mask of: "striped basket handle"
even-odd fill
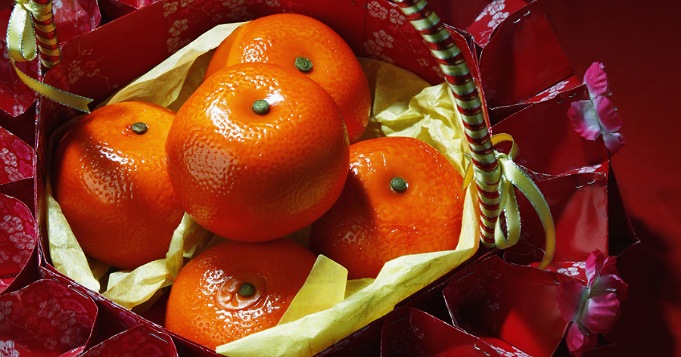
[[[502,134],[492,137],[481,96],[462,51],[455,43],[452,37],[435,12],[430,9],[426,0],[391,0],[398,6],[414,28],[420,33],[437,61],[454,96],[456,106],[462,121],[473,167],[473,178],[476,184],[479,200],[480,215],[479,220],[479,232],[482,243],[489,247],[507,248],[517,243],[520,236],[520,217],[513,185],[526,196],[538,214],[546,235],[546,241],[543,258],[539,265],[540,269],[546,267],[552,259],[555,251],[555,228],[549,207],[543,195],[531,179],[513,161],[516,148],[513,144],[510,154],[499,154],[494,149],[494,144],[503,141],[514,142],[509,134]],[[503,234],[499,220],[503,208],[505,213],[508,235]]]
[[[40,61],[45,68],[53,67],[61,61],[61,55],[54,16],[52,0],[15,0],[15,4],[9,19],[6,40],[9,59],[16,74],[21,81],[37,93],[51,100],[61,104],[84,112],[89,113],[89,103],[94,100],[82,96],[67,92],[44,83],[26,74],[16,66],[16,62],[29,62],[34,60],[40,52]]]
[[[430,9],[425,0],[393,0],[400,8],[410,22],[428,44],[432,53],[438,62],[448,84],[454,95],[456,107],[461,116],[471,156],[475,181],[479,195],[480,219],[480,239],[487,245],[493,245],[495,226],[501,211],[500,196],[498,188],[501,177],[501,170],[494,151],[480,94],[462,52],[455,43],[448,31],[442,24],[437,14]]]
[[[16,44],[18,48],[12,54],[13,59],[20,61],[30,61],[34,59],[37,54],[35,50],[37,42],[37,48],[40,54],[40,61],[47,69],[53,66],[60,62],[60,52],[59,43],[57,37],[52,0],[15,0],[15,5],[10,22],[10,27],[8,31],[8,45],[11,46]]]
[[[52,0],[34,0],[35,3],[44,8],[39,14],[33,13],[34,26],[41,62],[45,67],[49,68],[59,63],[61,59],[61,55],[57,36],[52,3]]]

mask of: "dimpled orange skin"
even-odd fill
[[[311,226],[310,247],[313,252],[327,256],[347,268],[351,279],[376,277],[385,262],[403,255],[454,249],[458,242],[461,226],[463,200],[462,177],[443,155],[429,145],[419,140],[406,137],[384,137],[359,142],[351,145],[350,169],[344,190],[336,204],[322,217]],[[399,194],[392,190],[390,182],[396,176],[402,177],[407,183],[407,190]]]
[[[371,96],[367,79],[360,64],[352,50],[342,38],[328,26],[313,18],[304,15],[287,13],[267,16],[252,21],[241,26],[227,38],[216,50],[207,69],[206,76],[209,76],[216,71],[227,66],[245,62],[266,62],[293,68],[296,58],[301,56],[309,58],[313,64],[313,69],[305,74],[321,85],[331,96],[339,107],[346,124],[351,144],[359,140],[368,123],[371,107]]]
[[[172,286],[166,310],[165,327],[171,331],[214,350],[218,346],[276,325],[307,278],[316,259],[315,255],[305,248],[287,238],[262,243],[250,243],[228,242],[215,246],[201,253],[182,268]],[[238,292],[243,283],[250,283],[255,289],[255,293],[248,297],[241,296]]]
[[[53,192],[70,226],[85,253],[98,260],[120,268],[131,269],[150,261],[164,257],[174,230],[180,222],[183,211],[173,190],[166,169],[167,162],[164,150],[165,140],[175,113],[159,106],[140,102],[123,102],[102,107],[89,114],[67,132],[61,141],[54,158],[55,165],[52,178]],[[131,125],[136,122],[145,122],[148,127],[147,132],[140,135],[133,132]]]
[[[310,224],[327,210],[339,196],[345,181],[349,155],[347,133],[337,108],[330,96],[315,82],[296,72],[272,64],[255,63],[236,65],[215,74],[203,83],[180,109],[170,130],[166,148],[169,160],[169,174],[185,210],[202,226],[221,236],[238,241],[257,242],[275,239],[296,231]],[[271,104],[267,114],[257,114],[251,108],[254,101],[266,99]]]

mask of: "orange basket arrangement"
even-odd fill
[[[131,352],[165,356],[350,355],[383,356],[446,353],[470,355],[574,355],[609,346],[605,338],[615,322],[628,288],[615,269],[616,256],[636,241],[626,219],[608,162],[623,142],[603,67],[596,62],[580,80],[561,50],[540,1],[494,1],[466,5],[420,1],[249,1],[168,0],[151,3],[102,2],[102,9],[119,17],[60,42],[61,26],[50,1],[17,1],[7,22],[7,59],[0,69],[25,93],[39,93],[39,97],[24,96],[12,117],[36,118],[0,131],[5,175],[0,174],[0,208],[4,220],[1,253],[0,349],[19,354],[50,355],[120,355]],[[275,14],[301,14],[333,30],[347,47],[351,60],[336,52],[329,62],[348,67],[354,62],[367,85],[366,118],[359,132],[349,118],[364,104],[338,104],[338,94],[351,79],[352,72],[329,76],[329,88],[274,65],[236,65],[207,74],[223,47],[236,52],[232,37],[246,38],[247,27]],[[161,204],[137,211],[123,224],[110,218],[117,212],[110,205],[87,206],[74,191],[62,193],[62,187],[78,186],[61,173],[64,167],[86,167],[92,150],[123,161],[150,162],[157,152],[168,154],[170,181],[161,183],[158,172],[144,171],[132,180],[149,191],[172,185],[177,194],[157,199]],[[188,325],[212,305],[230,310],[280,302],[270,274],[241,272],[267,255],[272,276],[281,275],[290,296],[277,313],[267,327],[222,343],[198,338],[207,323],[225,331],[229,323],[218,320]],[[333,254],[342,246],[359,245],[346,226],[388,221],[388,235],[410,249],[425,241],[454,241],[444,248],[393,255],[371,273],[356,272],[353,261],[367,259],[379,249],[368,244],[363,252]],[[368,198],[355,192],[366,183],[361,162],[386,161],[396,152],[404,155],[398,166],[403,175],[376,189],[389,193]],[[88,142],[95,134],[115,135],[122,130],[127,138],[152,137],[141,146],[129,146],[138,156],[128,159]],[[245,128],[229,141],[220,141],[232,127],[250,124],[225,119],[232,101],[254,103],[239,115],[253,122],[274,116],[280,121],[253,135]],[[169,221],[167,239],[152,257],[137,261],[133,247]],[[287,202],[290,191],[300,205],[317,191],[325,192],[325,203],[291,211],[266,200],[255,205],[253,197],[272,196]],[[103,181],[88,192],[113,190],[115,169],[89,175]],[[414,210],[393,198],[419,189],[425,192]],[[99,115],[112,127],[116,117],[136,123],[111,130],[93,123]],[[419,227],[417,221],[441,216],[449,217],[430,231]],[[258,179],[269,174],[281,181],[261,192]],[[221,270],[220,256],[227,256],[226,264],[243,264],[234,275]],[[300,72],[321,71],[325,62],[314,57]],[[253,247],[267,245],[276,240],[276,249],[250,255]],[[416,171],[436,180],[420,188]],[[282,112],[289,93],[303,94]],[[279,175],[279,166],[291,168],[300,161],[302,168]],[[268,83],[268,93],[248,87],[253,83]],[[297,112],[311,120],[287,124]],[[190,285],[189,271],[207,286]],[[449,192],[459,192],[455,206],[449,206]],[[18,96],[2,96],[3,109]],[[462,220],[453,233],[447,230],[452,220]],[[365,200],[381,214],[363,211]],[[294,266],[304,266],[302,274],[286,273]],[[230,146],[231,156],[223,156],[217,148]],[[191,304],[192,295],[202,295],[200,306]],[[311,58],[322,44],[314,43],[308,50]],[[194,142],[210,136],[206,149]],[[262,161],[268,169],[249,174]],[[318,243],[337,234],[340,242]],[[252,219],[254,211],[267,216],[265,220]],[[204,296],[207,290],[218,291],[218,298]],[[287,22],[269,28],[284,32]],[[431,150],[438,161],[417,150]],[[222,319],[240,318],[221,311]],[[279,263],[276,251],[288,253]],[[168,141],[156,130],[164,126]],[[262,73],[279,75],[271,82]],[[460,178],[444,180],[450,171]],[[305,189],[289,191],[293,183]],[[186,292],[172,292],[177,284]]]

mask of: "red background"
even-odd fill
[[[678,87],[681,82],[681,47],[677,38],[681,31],[681,4],[674,1],[656,1],[610,0],[606,1],[576,0],[564,1],[546,1],[547,13],[568,56],[580,76],[594,60],[603,62],[609,78],[614,101],[625,121],[621,131],[627,143],[613,159],[613,167],[626,206],[642,244],[620,255],[618,266],[623,277],[630,285],[630,294],[625,304],[623,314],[612,335],[618,347],[611,351],[602,351],[597,355],[633,355],[662,356],[681,355],[681,306],[678,287],[681,276],[681,225],[677,208],[681,199],[681,162],[678,136],[681,129],[681,111],[677,97],[681,92]]]

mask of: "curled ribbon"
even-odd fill
[[[501,227],[501,221],[497,220],[495,228],[495,246],[501,249],[505,249],[519,243],[521,229],[521,221],[517,199],[514,188],[518,189],[529,201],[538,215],[544,229],[546,241],[544,255],[539,265],[541,269],[545,268],[552,260],[555,252],[556,236],[554,221],[547,202],[540,190],[528,175],[513,161],[517,153],[517,148],[510,134],[498,134],[491,137],[492,144],[495,145],[502,142],[511,142],[511,148],[508,154],[495,152],[501,168],[501,179],[499,185],[499,191],[501,199],[501,206],[503,210],[506,223],[506,235]],[[473,179],[473,172],[472,165],[468,166],[464,181],[464,187],[470,184]]]
[[[90,112],[88,104],[94,100],[82,96],[67,92],[41,82],[24,73],[16,66],[16,62],[29,62],[35,60],[38,52],[36,45],[37,41],[41,41],[41,48],[45,47],[47,52],[42,54],[50,60],[41,59],[43,64],[47,66],[58,62],[59,52],[58,45],[55,37],[45,39],[36,36],[33,19],[37,19],[42,24],[35,24],[42,27],[41,32],[54,33],[54,23],[46,25],[42,23],[47,16],[51,20],[52,12],[51,0],[44,5],[31,0],[17,0],[9,19],[6,40],[10,61],[19,79],[38,94],[63,105],[88,113]],[[48,42],[53,44],[48,46]]]

